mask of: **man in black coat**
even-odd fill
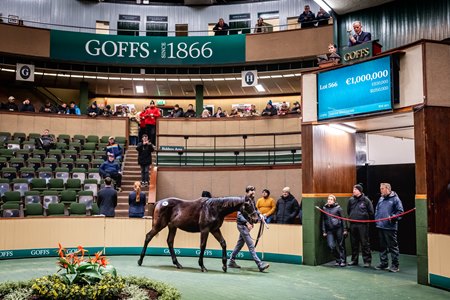
[[[298,215],[300,208],[299,204],[295,197],[290,193],[290,187],[285,187],[282,191],[282,196],[278,200],[276,204],[276,222],[279,224],[293,224],[297,215]]]
[[[155,150],[153,145],[149,142],[148,137],[145,133],[142,137],[142,142],[137,145],[136,149],[138,152],[138,164],[140,165],[141,169],[141,182],[143,186],[148,186],[149,182],[149,169],[152,161],[151,154],[154,150]]]
[[[100,214],[105,216],[108,217],[114,217],[115,215],[115,208],[117,205],[117,192],[112,185],[112,180],[110,177],[106,177],[105,180],[105,187],[98,192],[98,198],[97,202],[100,210]]]

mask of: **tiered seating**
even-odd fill
[[[0,216],[6,217],[33,216],[91,215],[98,214],[98,208],[96,201],[98,191],[103,183],[98,172],[101,164],[106,158],[105,148],[108,138],[89,135],[86,139],[85,135],[76,135],[72,138],[68,135],[60,134],[57,139],[56,148],[51,150],[46,154],[44,150],[36,149],[36,140],[41,137],[39,133],[31,134],[0,132]],[[126,137],[117,137],[116,141],[125,149]]]

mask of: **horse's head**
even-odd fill
[[[252,223],[257,223],[259,219],[259,214],[256,208],[256,207],[254,199],[255,188],[253,186],[249,186],[246,190],[247,194],[245,197],[243,205],[241,207],[240,212],[249,217],[246,219],[251,219]]]

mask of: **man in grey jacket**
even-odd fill
[[[398,221],[398,217],[392,219],[376,222],[376,226],[379,232],[380,248],[380,264],[376,266],[376,269],[381,270],[388,270],[388,253],[391,253],[391,266],[389,269],[390,272],[399,272],[399,248],[397,239]],[[375,212],[375,220],[391,217],[400,214],[404,211],[403,208],[402,203],[397,194],[391,190],[391,185],[388,183],[381,183],[380,188],[381,196],[377,204]]]

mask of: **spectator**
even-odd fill
[[[289,109],[287,103],[283,101],[283,102],[280,107],[277,114],[280,116],[283,116],[289,114]]]
[[[140,115],[141,121],[143,117],[146,127],[146,133],[149,137],[150,141],[153,145],[156,145],[156,120],[159,116],[160,118],[160,113],[159,109],[155,107],[155,103],[152,99],[151,101],[148,109],[147,109]]]
[[[114,159],[114,155],[110,153],[109,153],[106,161],[102,163],[99,169],[99,173],[102,178],[105,178],[105,184],[106,182],[106,178],[110,177],[116,181],[116,186],[119,192],[121,192],[121,185],[122,177],[121,170],[119,165]]]
[[[210,115],[210,111],[209,110],[205,108],[202,112],[202,113],[201,117],[204,118],[208,118],[212,115]]]
[[[265,24],[263,20],[263,18],[259,17],[256,24],[254,29],[254,33],[264,33],[269,31],[268,27]]]
[[[152,160],[151,154],[155,150],[153,145],[149,142],[148,137],[145,133],[142,137],[142,142],[141,142],[137,145],[136,149],[138,152],[138,164],[140,165],[141,169],[141,182],[143,186],[148,186],[149,184],[149,170]]]
[[[120,106],[117,106],[116,110],[113,114],[113,116],[120,117],[125,117],[127,116],[125,110],[124,110],[122,105],[118,105]]]
[[[326,214],[322,214],[321,227],[322,233],[324,237],[326,237],[328,246],[332,253],[335,257],[336,261],[335,266],[346,267],[345,237],[347,232],[344,228],[344,222],[340,219],[331,216]],[[336,202],[336,197],[333,195],[329,195],[326,204],[323,208],[323,210],[332,215],[343,217],[343,211],[341,207]]]
[[[99,211],[101,215],[103,215],[107,217],[114,217],[115,215],[115,208],[117,205],[117,193],[112,187],[112,180],[110,177],[106,177],[105,180],[105,187],[98,192],[97,202],[99,207]]]
[[[340,56],[337,52],[337,46],[335,44],[331,43],[328,46],[328,51],[327,56],[329,61],[334,61],[339,62],[340,60]]]
[[[110,105],[106,105],[102,112],[102,116],[107,117],[111,117],[113,114],[112,110]]]
[[[278,114],[277,109],[273,107],[272,102],[270,99],[269,101],[266,106],[266,107],[263,111],[261,115],[262,116],[273,116]]]
[[[121,160],[122,158],[123,152],[121,146],[115,142],[115,138],[112,136],[110,136],[108,140],[108,144],[106,146],[106,153],[107,155],[112,154],[114,157],[114,159]]]
[[[34,107],[31,103],[29,99],[30,98],[26,98],[23,102],[23,104],[21,108],[20,107],[20,112],[35,112],[35,108]]]
[[[143,111],[137,113],[138,118],[139,122],[139,132],[138,141],[141,141],[142,139],[143,134],[146,134],[145,119],[146,118],[141,118],[141,115],[143,115],[145,111],[145,110],[149,108],[149,106],[146,106]]]
[[[140,218],[144,217],[146,201],[146,195],[145,193],[141,191],[141,183],[137,181],[135,182],[134,183],[134,189],[129,195],[129,217],[132,218]]]
[[[265,219],[266,223],[270,223],[272,221],[274,212],[275,212],[276,206],[275,200],[272,198],[268,196],[270,196],[270,192],[267,188],[262,191],[262,197],[257,200],[256,207],[261,214],[262,214]]]
[[[132,107],[130,113],[128,114],[129,122],[129,133],[130,145],[137,145],[138,143],[139,128],[140,124],[138,114],[135,109],[136,108]]]
[[[319,11],[316,16],[317,24],[319,26],[323,25],[327,25],[330,18],[330,14],[327,12],[321,7],[320,6]]]
[[[398,223],[399,218],[393,218],[393,219],[376,222],[376,227],[378,228],[380,244],[380,264],[376,266],[376,269],[381,270],[388,269],[388,254],[391,253],[391,266],[388,271],[395,273],[399,271],[399,248],[397,239]],[[388,183],[381,183],[380,188],[381,196],[377,204],[375,212],[375,220],[396,216],[404,212],[403,206],[401,201],[397,194],[391,189],[391,185]]]
[[[361,243],[361,248],[364,265],[367,268],[371,266],[371,259],[372,261],[369,239],[369,223],[351,222],[350,220],[350,233],[352,252],[352,258],[348,265],[358,265],[359,253],[359,248]],[[361,184],[356,184],[353,188],[353,195],[349,200],[347,210],[347,214],[351,220],[367,220],[371,219],[374,213],[372,203],[368,197],[363,194],[363,188]]]
[[[80,115],[81,114],[80,110],[77,105],[76,105],[74,101],[71,101],[69,105],[69,109],[68,107],[66,114],[76,115]]]
[[[60,106],[59,104],[57,108],[57,113],[60,114],[66,114],[68,109],[67,104],[63,102],[62,104],[61,102]]]
[[[196,111],[193,108],[193,106],[194,105],[190,104],[189,103],[188,108],[184,114],[184,117],[187,118],[194,118],[198,115],[196,115]]]
[[[261,261],[256,253],[253,241],[250,235],[250,232],[253,228],[253,224],[251,220],[245,215],[238,211],[237,214],[237,227],[240,234],[236,245],[231,255],[228,263],[228,267],[233,268],[241,268],[235,261],[238,254],[244,245],[245,242],[254,260],[257,265],[260,272],[262,272],[267,269],[270,265]],[[248,186],[246,189],[246,195],[245,197],[251,201],[254,201],[255,189],[253,186]]]
[[[256,106],[253,104],[252,103],[250,109],[246,112],[245,116],[260,116],[260,115],[259,111],[256,110]]]
[[[220,18],[218,22],[214,27],[213,30],[214,31],[216,36],[221,35],[228,35],[228,32],[229,28],[228,24],[224,22],[223,18]]]
[[[297,22],[301,24],[301,28],[307,28],[314,27],[315,23],[315,14],[310,10],[310,6],[309,5],[305,5],[304,7],[304,11],[299,17]]]
[[[297,101],[295,102],[294,103],[293,108],[292,108],[290,113],[293,114],[301,114],[301,107],[299,102]]]
[[[221,107],[218,107],[217,111],[216,112],[213,116],[214,117],[219,118],[226,117],[226,116],[223,111]]]
[[[8,111],[14,112],[15,111],[19,111],[17,104],[15,102],[15,97],[11,96],[8,98],[8,102],[5,104],[3,104],[3,109],[7,110]]]
[[[47,155],[50,149],[51,149],[55,148],[56,144],[56,141],[54,136],[49,134],[49,129],[45,129],[42,134],[40,138],[37,140],[38,148],[45,150],[46,154]]]
[[[98,117],[96,116],[100,115],[100,110],[95,100],[89,107],[87,111],[87,115],[91,117]]]
[[[230,114],[229,113],[229,117],[243,117],[243,114],[241,110],[237,107],[233,108],[232,109],[232,110]]]
[[[362,29],[362,23],[359,21],[355,21],[352,25],[355,33],[354,35],[350,35],[348,43],[348,47],[353,46],[364,43],[365,42],[371,41],[371,33],[369,32],[363,32]]]
[[[178,104],[175,104],[174,108],[171,112],[170,117],[174,118],[183,117],[184,113],[182,108],[180,108]]]
[[[42,105],[39,111],[41,113],[57,113],[57,111],[55,107],[51,104],[50,100],[46,100],[44,104],[45,105]]]
[[[300,208],[299,204],[295,197],[290,193],[290,187],[285,187],[282,191],[282,196],[278,200],[276,204],[276,219],[277,223],[282,224],[293,224],[297,215],[298,215]]]

